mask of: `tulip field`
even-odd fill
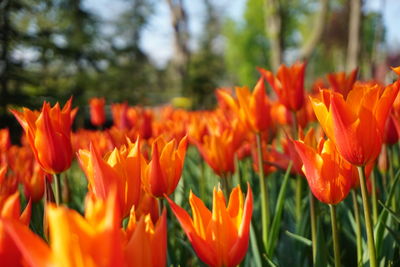
[[[74,127],[75,116],[85,108],[74,105],[73,95],[66,103],[44,103],[39,111],[13,105],[9,110],[21,126],[22,135],[18,144],[10,142],[16,134],[5,128],[0,130],[0,266],[134,266],[211,266],[215,267],[308,266],[400,266],[400,145],[400,66],[387,70],[392,80],[386,84],[370,80],[357,80],[357,69],[349,73],[330,73],[315,81],[307,81],[306,64],[298,62],[290,66],[281,65],[276,73],[258,67],[259,80],[249,87],[215,89],[217,104],[213,110],[185,110],[166,105],[151,107],[108,102],[104,97],[92,98],[88,104],[91,129]]]

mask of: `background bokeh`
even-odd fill
[[[350,70],[359,65],[359,79],[375,79],[384,82],[390,66],[400,65],[400,22],[396,14],[400,14],[400,2],[396,0],[361,0],[360,15],[351,11],[351,1],[331,0],[166,0],[1,0],[0,5],[0,34],[1,39],[0,68],[0,127],[14,127],[7,108],[22,106],[38,108],[44,100],[64,102],[73,94],[75,105],[86,106],[90,97],[105,96],[108,103],[124,101],[145,106],[170,103],[192,109],[209,108],[214,105],[214,90],[218,87],[246,86],[253,87],[258,76],[256,66],[275,70],[280,63],[290,64],[299,60],[307,60],[306,85],[329,72]],[[354,34],[350,34],[352,17],[358,18],[360,23]],[[349,45],[357,42],[355,59],[351,63]],[[87,113],[86,108],[81,108],[77,122],[82,124]]]

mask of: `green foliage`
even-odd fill
[[[268,41],[265,32],[265,20],[263,12],[263,0],[249,0],[246,4],[243,20],[238,22],[228,19],[224,26],[223,33],[227,40],[226,46],[225,59],[231,80],[237,85],[244,86],[242,85],[252,86],[257,79],[258,74],[254,66],[268,66],[269,62]]]

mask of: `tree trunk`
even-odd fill
[[[309,37],[301,48],[300,51],[299,56],[299,60],[304,61],[308,61],[308,60],[312,55],[321,38],[322,35],[326,24],[326,19],[329,7],[329,0],[320,0],[320,9],[316,15],[315,20],[313,24],[315,26]]]
[[[186,85],[188,71],[188,64],[190,55],[188,47],[189,35],[187,18],[186,13],[184,9],[182,0],[167,0],[168,5],[170,9],[172,21],[172,25],[174,32],[174,54],[172,60],[174,67],[176,76],[176,83],[182,93],[184,92]]]
[[[350,4],[349,33],[348,39],[347,56],[347,60],[346,65],[348,73],[358,66],[358,61],[360,46],[359,44],[360,34],[361,8],[361,0],[351,0]]]
[[[281,28],[281,18],[279,9],[280,9],[278,0],[264,0],[265,20],[265,30],[269,40],[270,44],[270,62],[272,70],[276,72],[280,65],[282,61],[282,53]]]

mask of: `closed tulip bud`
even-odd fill
[[[164,196],[164,194],[169,195],[173,193],[181,177],[185,157],[187,146],[187,137],[185,136],[177,146],[175,138],[167,143],[161,135],[152,143],[152,155],[149,163],[143,162],[144,174],[142,179],[146,191],[153,196],[158,198]]]
[[[305,67],[305,63],[296,63],[289,67],[282,65],[279,68],[276,77],[269,71],[261,68],[258,68],[259,71],[269,83],[277,95],[281,103],[286,106],[289,110],[294,111],[298,111],[303,107],[305,98],[304,93],[304,85]]]
[[[70,167],[73,157],[71,141],[71,126],[76,113],[77,109],[71,110],[72,98],[70,98],[61,111],[60,107],[58,103],[52,108],[49,103],[44,102],[40,113],[24,108],[22,112],[11,110],[23,128],[30,145],[38,162],[44,171],[51,174],[55,174],[60,173],[66,170]]]
[[[95,126],[102,126],[105,122],[106,119],[105,114],[105,108],[104,110],[105,103],[105,99],[103,98],[93,98],[89,100],[90,111],[90,115],[91,123]]]
[[[295,146],[299,155],[303,162],[303,171],[307,179],[310,188],[315,197],[325,204],[337,204],[346,198],[353,184],[353,180],[352,178],[355,167],[340,156],[334,144],[331,140],[326,140],[321,139],[317,149],[311,147],[299,141],[294,141]]]

